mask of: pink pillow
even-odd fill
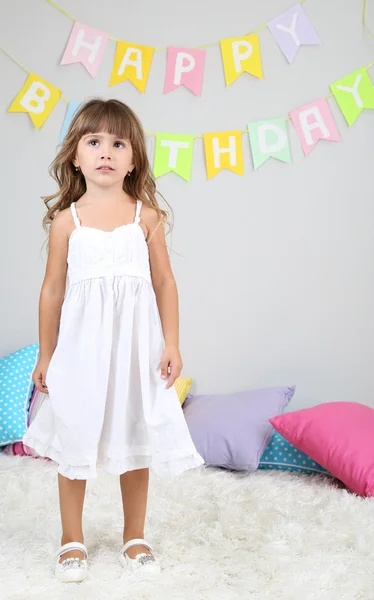
[[[30,426],[36,416],[46,397],[46,395],[38,391],[36,387],[34,387],[30,402],[28,409],[27,425]],[[33,456],[38,457],[39,456],[33,449],[22,443],[22,441],[19,441],[8,445],[3,448],[4,453],[8,455]]]
[[[311,408],[291,412],[269,419],[274,428],[292,444],[326,469],[353,491],[362,496],[374,496],[374,409],[362,404],[353,402],[334,402],[322,404]]]

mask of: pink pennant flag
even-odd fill
[[[107,43],[109,39],[109,35],[102,31],[90,27],[79,22],[75,22],[62,59],[60,64],[70,64],[78,62],[82,63],[92,77],[96,76]]]
[[[183,85],[192,91],[196,95],[200,95],[201,91],[203,78],[206,52],[201,49],[189,49],[173,47],[168,47],[167,58],[166,73],[164,87],[164,94],[168,93],[181,85]]]
[[[301,142],[304,152],[306,156],[310,153],[319,139],[340,142],[340,137],[338,132],[327,102],[325,98],[322,98],[296,109],[289,113]]]

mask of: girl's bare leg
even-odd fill
[[[140,469],[127,472],[120,476],[120,482],[124,515],[124,522],[123,543],[135,538],[140,538],[144,539],[144,530],[148,495],[149,475],[149,469]],[[125,553],[131,558],[135,558],[140,552],[149,554],[150,552],[145,546],[134,546]]]
[[[84,543],[82,524],[82,518],[86,484],[86,480],[71,480],[59,474],[58,475],[58,480],[60,504],[60,509],[62,525],[62,534],[61,545],[71,542],[79,542]],[[84,554],[80,551],[69,551],[60,558],[60,562],[68,558],[74,558],[85,559]]]

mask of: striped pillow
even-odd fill
[[[192,379],[179,377],[175,380],[174,385],[175,388],[181,405],[182,406],[190,390],[192,383]]]

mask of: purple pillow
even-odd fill
[[[266,448],[269,443],[274,431],[269,419],[282,413],[294,395],[295,386],[289,387],[277,387],[244,391],[231,394],[188,395],[182,407],[192,438],[198,452],[203,458],[207,465],[223,467],[228,469],[250,471],[255,471]]]

